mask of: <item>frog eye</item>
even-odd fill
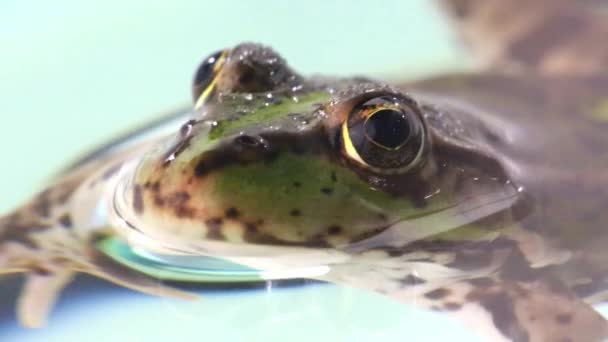
[[[216,79],[224,64],[227,52],[228,51],[222,50],[210,55],[203,60],[196,72],[194,77],[192,90],[196,108],[200,107],[209,96],[215,87]]]
[[[351,160],[380,173],[402,173],[417,165],[421,159],[425,143],[425,131],[420,112],[415,104],[395,95],[373,97],[355,105],[347,120],[342,124],[341,135],[346,156]]]

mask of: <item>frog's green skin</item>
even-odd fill
[[[607,266],[605,250],[608,194],[608,134],[608,75],[594,66],[603,65],[603,46],[589,47],[587,67],[579,69],[570,56],[558,69],[507,52],[515,36],[546,42],[542,30],[529,30],[527,36],[501,35],[478,23],[498,7],[507,17],[518,11],[538,14],[535,23],[545,17],[559,19],[564,7],[574,14],[589,17],[589,3],[556,1],[540,15],[535,6],[515,0],[520,8],[505,7],[497,0],[444,0],[465,29],[497,39],[506,48],[484,64],[509,70],[447,76],[403,85],[390,85],[363,79],[305,79],[291,70],[273,50],[254,44],[242,44],[220,54],[210,77],[195,77],[195,111],[183,115],[182,127],[169,137],[159,134],[129,145],[103,149],[69,169],[56,183],[0,222],[0,273],[26,273],[27,280],[18,305],[19,318],[26,326],[40,326],[58,292],[76,272],[86,272],[146,293],[186,298],[191,295],[160,285],[158,280],[120,265],[97,250],[95,243],[108,236],[118,236],[139,247],[160,253],[220,256],[266,270],[328,264],[331,271],[314,278],[368,289],[402,301],[450,313],[468,322],[492,341],[598,341],[608,336],[608,323],[588,304],[605,300]],[[396,153],[376,148],[374,156],[411,156],[410,163],[399,163],[392,157],[370,167],[354,154],[345,124],[359,113],[362,102],[384,95],[409,117],[417,131]],[[606,26],[591,17],[589,34]],[[93,219],[102,202],[103,220]],[[558,58],[550,45],[545,58]]]

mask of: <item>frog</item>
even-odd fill
[[[599,341],[608,338],[608,323],[592,305],[608,300],[605,204],[608,200],[608,178],[603,171],[608,165],[608,75],[605,70],[608,50],[598,39],[608,28],[603,5],[598,1],[442,0],[437,3],[446,12],[477,63],[474,70],[403,82],[385,82],[364,77],[301,76],[272,48],[248,42],[206,56],[194,74],[192,107],[172,114],[107,144],[67,168],[49,186],[20,207],[0,219],[0,275],[22,274],[25,280],[17,305],[17,317],[26,328],[43,326],[60,292],[79,273],[86,273],[139,292],[186,300],[198,298],[185,290],[164,283],[162,278],[117,261],[99,246],[109,239],[117,239],[134,248],[158,255],[221,258],[266,272],[291,271],[298,276],[368,290],[396,301],[453,316],[490,341]],[[555,30],[577,23],[576,34]]]

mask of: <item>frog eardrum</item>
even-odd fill
[[[429,144],[426,130],[419,107],[414,101],[403,95],[393,94],[374,94],[370,96],[366,96],[355,103],[347,119],[342,125],[341,136],[344,152],[348,159],[375,172],[391,174],[406,172],[419,165],[425,150]]]

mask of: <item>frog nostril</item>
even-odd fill
[[[272,161],[276,156],[276,152],[269,143],[264,138],[260,136],[240,135],[233,140],[232,148],[233,158],[241,162],[264,161]]]
[[[242,135],[236,138],[235,139],[235,143],[245,147],[259,147],[263,145],[263,142],[261,138],[251,136],[247,135]]]

